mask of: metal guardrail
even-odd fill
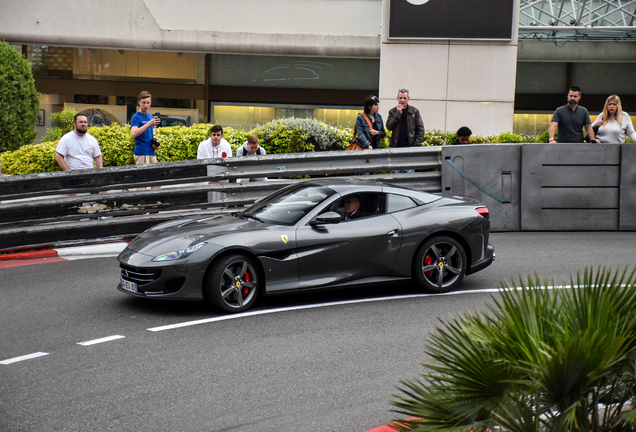
[[[102,168],[98,169],[13,176],[0,176],[0,249],[120,236],[133,236],[162,221],[197,214],[207,214],[235,210],[286,185],[307,177],[337,176],[369,173],[369,178],[428,192],[441,192],[441,146],[412,148],[271,155],[252,157],[201,160]],[[268,181],[236,182],[240,179],[261,178],[268,177]],[[392,171],[416,169],[416,173],[396,174]]]

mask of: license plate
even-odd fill
[[[121,282],[121,287],[125,290],[135,293],[137,293],[138,292],[136,283],[125,280],[122,277]]]

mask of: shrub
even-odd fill
[[[268,153],[290,153],[289,146],[292,131],[297,129],[304,138],[304,151],[315,151],[338,150],[344,149],[349,145],[353,131],[349,132],[345,131],[340,128],[333,127],[315,119],[301,118],[284,118],[270,121],[264,125],[259,125],[250,132],[259,137],[260,144],[265,148]]]
[[[197,152],[199,144],[210,137],[209,132],[213,124],[199,123],[190,127],[178,126],[159,128],[155,129],[154,135],[161,143],[160,148],[156,150],[158,162],[189,160],[197,159]],[[235,155],[237,150],[247,139],[248,133],[242,130],[237,130],[230,127],[223,127],[223,136],[230,144]]]
[[[532,141],[528,141],[529,137],[525,137],[521,135],[512,133],[510,132],[505,132],[496,137],[497,141],[494,142],[501,143],[517,143],[530,142]]]
[[[542,134],[537,137],[535,142],[540,143],[548,143],[549,141],[549,129]],[[558,132],[555,132],[555,139],[557,138],[558,134]]]
[[[450,145],[456,137],[456,132],[445,131],[437,130],[426,130],[424,135],[423,144],[425,146],[429,146]]]
[[[122,125],[114,124],[110,126],[94,127],[89,127],[88,132],[96,138],[100,146],[103,159],[103,163],[105,167],[112,166],[119,166],[123,165],[134,164],[133,149],[134,151],[134,141],[131,134],[129,125]]]
[[[35,88],[34,81],[29,64],[19,53],[6,42],[0,41],[0,152],[16,150],[23,146],[33,142],[37,134],[35,127],[40,102],[38,93]]]
[[[424,365],[427,370],[420,379],[402,382],[402,395],[392,402],[397,413],[406,415],[410,419],[396,421],[392,426],[397,430],[440,431],[483,431],[500,429],[507,431],[633,431],[636,424],[635,409],[626,410],[636,397],[636,271],[626,272],[586,269],[583,274],[571,279],[571,288],[549,289],[555,285],[528,278],[527,282],[520,280],[520,289],[504,283],[499,297],[494,297],[488,311],[466,314],[446,320],[431,336],[426,353],[433,359]]]
[[[61,111],[51,114],[52,121],[55,126],[48,129],[46,134],[41,141],[45,142],[58,140],[66,133],[74,129],[74,117],[78,112],[72,108],[66,108]]]
[[[0,154],[0,164],[2,164],[2,173],[16,175],[55,171],[60,170],[59,166],[54,159],[55,151],[58,141],[53,142],[48,142],[35,145],[34,144],[24,145],[17,150],[12,152],[5,152]]]

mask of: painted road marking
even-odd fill
[[[179,323],[149,328],[147,330],[154,332],[169,330],[185,327],[246,317],[284,312],[324,307],[364,303],[369,302],[405,299],[419,298],[431,296],[440,296],[481,293],[486,293],[499,292],[499,289],[486,289],[454,292],[439,294],[422,294],[406,295],[354,300],[315,304],[316,305],[305,305],[265,310],[241,313]]]
[[[43,356],[49,355],[49,353],[43,352],[37,352],[35,353],[29,354],[0,361],[0,364],[5,365],[6,365],[18,362],[35,358]]]
[[[96,339],[83,342],[79,342],[78,345],[87,346],[93,345],[97,344],[111,341],[121,339],[126,337],[122,335],[112,335],[114,336],[110,336]]]

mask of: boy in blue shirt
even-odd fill
[[[161,125],[159,117],[153,116],[149,111],[151,104],[151,94],[146,91],[142,91],[138,97],[139,111],[132,116],[131,123],[131,132],[135,141],[134,156],[135,164],[155,163],[157,162],[155,150],[160,146],[158,141],[153,142],[153,127]]]

